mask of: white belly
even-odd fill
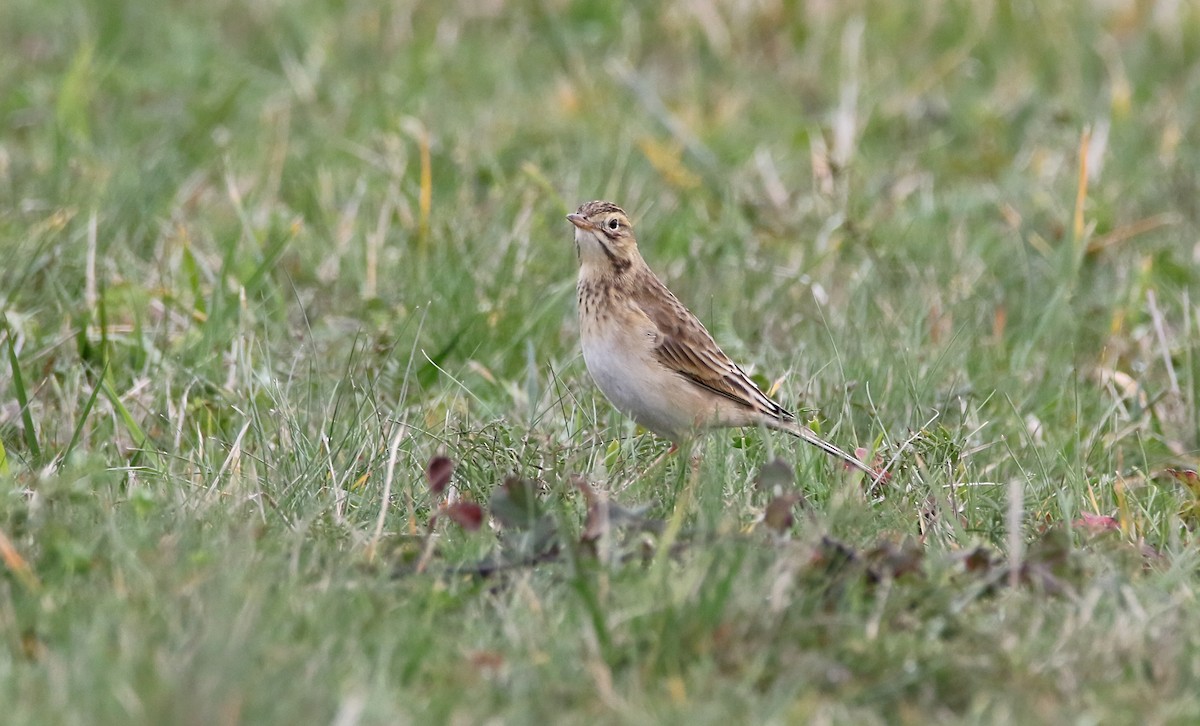
[[[691,395],[690,387],[678,375],[663,368],[652,358],[651,339],[636,331],[624,333],[608,329],[604,333],[584,336],[582,342],[583,357],[590,373],[596,384],[614,406],[644,427],[662,436],[676,440],[690,430],[696,422],[688,414],[693,408],[679,398]]]

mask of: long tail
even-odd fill
[[[876,471],[853,455],[843,450],[834,444],[825,440],[797,421],[792,420],[776,424],[777,428],[795,436],[850,465],[871,477],[873,483],[881,476],[881,472]]]

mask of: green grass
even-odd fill
[[[1197,468],[1199,416],[1200,14],[1189,3],[649,3],[105,2],[10,0],[0,7],[0,694],[6,723],[801,722],[1195,722],[1200,716],[1199,496],[1163,470]],[[625,421],[598,395],[579,358],[573,303],[575,255],[564,213],[590,198],[612,198],[634,215],[645,256],[726,347],[841,446],[875,448],[897,468],[879,497],[803,444],[759,431],[712,433],[697,448],[697,471],[681,456],[638,477],[667,446]],[[454,462],[453,492],[493,514],[474,532],[426,486],[425,465],[440,454]],[[617,507],[607,530],[577,476]],[[788,523],[775,497],[803,493]],[[1096,534],[1077,524],[1092,514],[1113,518]]]

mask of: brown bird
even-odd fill
[[[624,211],[611,202],[595,201],[584,204],[566,218],[573,224],[580,267],[577,290],[582,351],[589,373],[610,402],[645,428],[676,443],[700,428],[762,426],[790,433],[875,478],[878,472],[797,422],[795,416],[765,394],[742,369],[725,354],[695,315],[689,311],[651,270],[639,252],[630,220]]]

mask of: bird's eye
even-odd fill
[[[608,223],[608,228],[613,231],[619,230],[620,225],[620,221],[616,218],[611,218]]]

